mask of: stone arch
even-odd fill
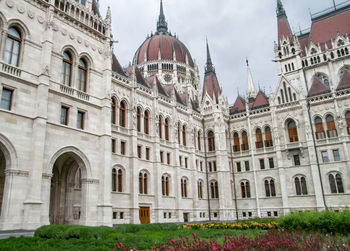
[[[11,27],[15,27],[19,29],[20,30],[22,34],[22,38],[25,39],[31,39],[30,36],[30,31],[26,25],[22,20],[16,19],[9,19],[7,23],[7,28]]]

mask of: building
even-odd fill
[[[311,30],[300,34],[292,34],[282,2],[277,0],[278,42],[274,46],[279,77],[279,87],[268,96],[262,90],[256,90],[248,63],[248,88],[246,97],[240,96],[231,107],[221,90],[210,54],[208,44],[204,80],[201,84],[198,68],[186,46],[174,35],[169,32],[161,1],[157,31],[146,39],[136,51],[132,66],[123,70],[111,48],[111,10],[102,19],[96,0],[2,0],[0,4],[0,98],[0,200],[1,206],[0,229],[32,229],[45,224],[109,225],[126,223],[171,222],[220,220],[227,221],[257,217],[275,217],[296,211],[333,209],[342,210],[350,204],[350,59],[349,52],[350,6],[348,2],[313,16]]]

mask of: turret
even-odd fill
[[[249,103],[253,103],[256,97],[257,93],[255,88],[251,71],[248,60],[246,60],[247,66],[247,84],[248,88],[247,93],[247,99]]]

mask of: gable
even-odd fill
[[[284,77],[281,78],[281,79],[273,100],[274,103],[279,105],[289,103],[294,102],[298,100],[298,95],[299,93],[295,87]]]
[[[322,81],[317,77],[314,77],[313,80],[311,87],[308,94],[309,97],[324,94],[330,92],[329,86],[328,88],[324,83],[320,82]]]

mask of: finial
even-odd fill
[[[205,73],[215,72],[215,70],[213,66],[211,58],[210,53],[208,42],[208,39],[206,38],[207,54],[207,60],[205,69]]]
[[[286,12],[285,11],[282,3],[281,0],[277,0],[277,7],[276,11],[277,17],[286,16]]]
[[[163,4],[162,0],[160,2],[160,13],[159,18],[157,24],[157,32],[166,32],[168,31],[167,22],[165,21],[165,17],[163,9]]]
[[[246,59],[246,63],[249,68],[249,63],[248,59]]]

